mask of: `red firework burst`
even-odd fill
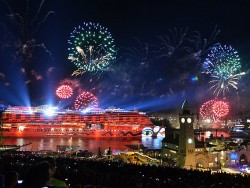
[[[229,111],[229,104],[227,102],[221,101],[217,101],[213,104],[212,109],[213,113],[219,118],[226,117],[224,116],[228,115]]]
[[[66,85],[62,85],[58,87],[56,91],[56,95],[60,98],[66,99],[71,97],[73,94],[73,90],[70,86]]]
[[[98,101],[97,97],[92,94],[93,93],[88,92],[84,92],[80,94],[76,99],[74,103],[74,108],[77,110],[82,110],[88,108],[93,108],[98,107]]]
[[[202,105],[200,109],[200,114],[203,120],[205,120],[209,119],[211,121],[217,121],[223,117],[225,117],[229,112],[229,104],[226,102],[218,100],[209,100]]]
[[[210,100],[206,102],[200,107],[200,114],[203,120],[204,118],[204,120],[209,119],[211,121],[216,121],[217,119],[215,115],[212,110],[212,108],[213,104],[217,101],[213,100]]]

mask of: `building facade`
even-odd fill
[[[174,161],[177,166],[188,169],[193,168],[219,168],[218,152],[211,152],[211,147],[215,147],[214,146],[201,141],[195,139],[193,126],[194,122],[194,114],[190,112],[189,104],[187,100],[185,100],[182,106],[182,110],[179,114],[180,129],[174,132],[169,133],[165,133],[165,137],[162,141],[162,156],[170,159]]]

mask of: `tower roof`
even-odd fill
[[[190,110],[188,101],[186,100],[188,99],[185,99],[182,105],[182,114],[190,114]]]

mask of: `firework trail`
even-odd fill
[[[39,41],[38,36],[41,31],[41,25],[48,19],[50,15],[54,14],[54,11],[50,11],[44,14],[43,5],[44,7],[45,0],[35,2],[27,0],[25,1],[21,1],[17,7],[12,1],[2,0],[3,5],[7,8],[3,14],[6,15],[0,22],[0,32],[3,33],[0,37],[1,37],[1,51],[3,55],[10,59],[6,66],[16,69],[10,69],[16,71],[14,74],[18,74],[25,78],[23,84],[31,84],[44,79],[45,76],[49,77],[55,69],[50,65],[47,67],[43,66],[43,70],[36,64],[34,63],[38,53],[44,52],[50,56],[47,57],[52,58],[51,54],[44,43]],[[4,72],[7,76],[8,70]],[[36,89],[32,88],[32,93]],[[11,75],[9,76],[13,77],[13,71]],[[17,84],[13,82],[11,85]],[[12,64],[8,63],[12,61]]]
[[[156,46],[156,50],[154,51],[156,56],[156,58],[168,57],[168,58],[174,55],[177,50],[181,47],[188,33],[188,28],[182,29],[182,28],[178,30],[177,28],[172,29],[174,30],[169,30],[169,35],[165,36],[158,36],[159,42]]]
[[[7,24],[1,23],[1,25],[5,33],[4,40],[2,44],[2,49],[9,48],[15,48],[15,55],[14,55],[16,59],[21,58],[22,61],[29,61],[33,56],[33,52],[35,48],[42,48],[47,54],[51,55],[50,51],[47,48],[44,43],[37,42],[35,35],[39,29],[42,24],[46,21],[51,14],[54,14],[54,11],[48,11],[44,17],[40,18],[40,12],[44,4],[45,0],[41,1],[36,15],[32,19],[32,15],[30,9],[29,1],[26,1],[25,13],[21,12],[17,12],[13,10],[11,5],[5,0],[2,2],[8,7],[9,13],[7,16]]]
[[[172,92],[179,92],[179,89],[182,89],[183,95],[187,95],[187,93],[190,88],[185,87],[188,85],[194,89],[198,89],[198,87],[204,85],[204,81],[204,77],[200,70],[200,65],[208,51],[214,44],[216,38],[221,31],[215,27],[208,39],[202,37],[199,31],[191,31],[187,28],[182,28],[178,29],[176,28],[169,30],[166,36],[162,36],[158,38],[153,46],[153,55],[155,59],[154,62],[158,63],[162,68],[166,72],[162,72],[160,77],[166,80],[170,80],[174,76],[178,75],[178,78],[171,82],[166,83],[166,88],[172,88]]]

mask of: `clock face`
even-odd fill
[[[181,118],[181,122],[184,123],[185,122],[185,118]]]
[[[192,122],[191,118],[187,118],[187,122],[190,123]]]
[[[189,145],[190,144],[192,143],[192,139],[190,137],[188,140]]]

